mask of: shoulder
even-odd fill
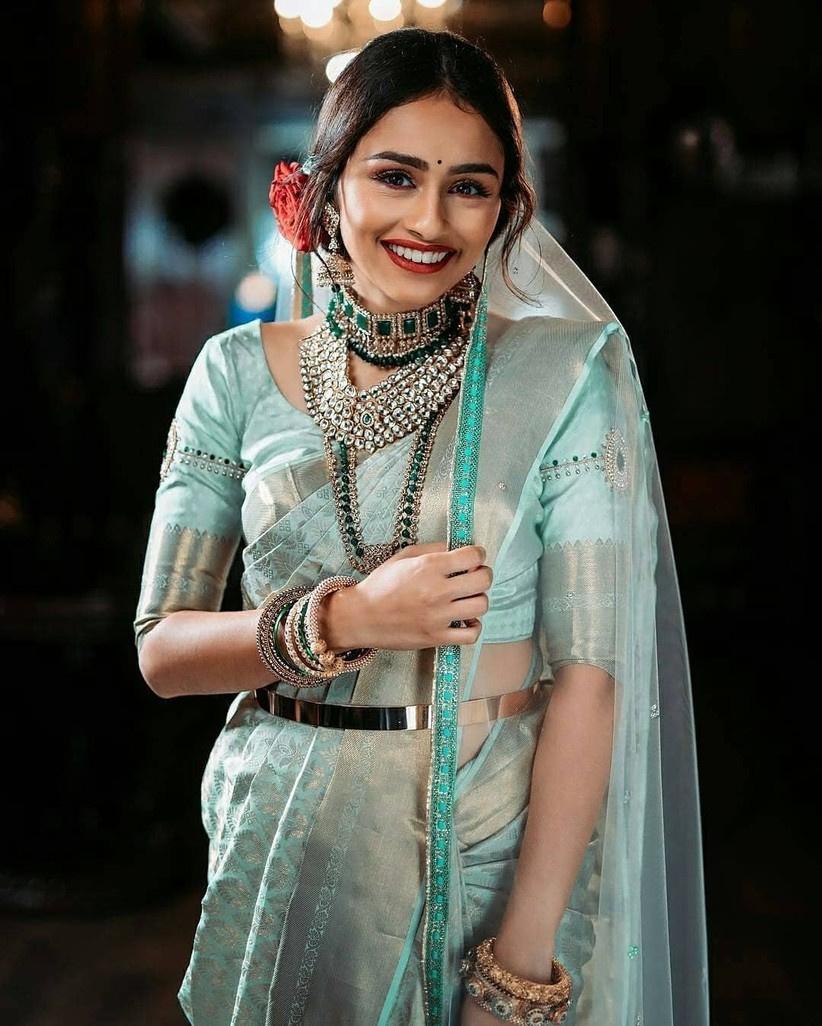
[[[221,420],[231,425],[238,435],[242,432],[249,404],[255,400],[261,357],[260,320],[255,320],[219,331],[205,339],[193,362],[178,409],[178,416],[206,416],[212,420]]]
[[[257,318],[251,321],[230,327],[207,338],[196,358],[192,372],[195,377],[205,375],[215,382],[222,381],[230,392],[242,397],[244,401],[253,402],[257,388],[266,382],[266,363],[273,366],[297,352],[297,342],[312,330],[318,319],[316,315],[310,318],[290,321],[265,322]]]
[[[265,322],[258,318],[229,328],[210,336],[204,343],[198,356],[199,360],[217,368],[222,367],[228,372],[239,372],[246,360],[258,361],[261,352],[273,353],[292,346],[314,328],[321,314],[299,320]]]
[[[506,376],[511,386],[533,391],[535,397],[548,393],[558,397],[568,392],[590,366],[607,341],[621,331],[618,321],[580,320],[540,315],[531,315],[511,322],[496,343],[496,348],[506,356],[499,363],[507,369]]]
[[[204,359],[217,365],[221,365],[227,369],[235,366],[240,355],[252,351],[260,346],[260,342],[262,322],[257,319],[248,322],[236,325],[214,334],[207,339],[203,345],[201,355]]]
[[[262,345],[267,352],[296,346],[299,341],[314,330],[323,319],[324,313],[317,313],[305,318],[285,321],[259,322],[259,329]]]
[[[530,315],[518,321],[510,322],[506,332],[510,331],[519,339],[539,345],[554,343],[586,348],[615,334],[625,334],[617,320],[608,321],[585,319],[576,319],[539,315]]]

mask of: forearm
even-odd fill
[[[145,635],[140,648],[139,663],[143,677],[154,692],[164,698],[198,694],[230,694],[262,687],[276,679],[261,660],[255,643],[260,609],[253,610],[216,612],[210,611],[182,610],[168,614]],[[343,651],[355,646],[355,619],[350,602],[342,591],[333,593],[324,599],[319,608],[320,632],[333,651]],[[283,651],[282,625],[281,620],[278,647]]]
[[[272,682],[273,676],[260,659],[256,645],[256,627],[260,610],[215,612],[211,611],[181,610],[166,615],[144,636],[139,655],[140,671],[153,692],[164,698],[198,694],[234,693],[259,687]]]
[[[567,904],[598,818],[610,774],[614,705],[614,682],[604,671],[591,665],[578,664],[560,668],[544,720],[533,763],[529,809],[512,890],[495,942],[495,953],[506,969],[535,980],[547,980],[556,932]]]

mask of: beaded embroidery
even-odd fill
[[[540,465],[539,472],[543,479],[559,479],[563,476],[570,476],[575,473],[579,476],[583,471],[588,472],[593,469],[598,470],[604,470],[605,468],[602,456],[595,451],[586,456],[575,455],[563,461],[553,460]]]
[[[556,459],[544,462],[539,466],[539,473],[543,480],[558,480],[563,476],[568,477],[596,470],[603,471],[606,480],[611,487],[621,491],[627,489],[629,481],[629,464],[627,446],[624,438],[617,428],[613,428],[607,434],[599,451],[592,451],[585,455],[575,454],[562,461]]]
[[[168,473],[176,452],[178,441],[178,435],[176,419],[172,419],[168,434],[160,471],[160,481],[164,480]]]
[[[618,429],[614,428],[606,435],[605,456],[605,472],[606,478],[611,486],[621,491],[627,489],[629,481],[629,465],[626,441]]]
[[[160,471],[160,481],[164,480],[168,474],[174,461],[219,475],[239,480],[243,478],[250,468],[248,464],[186,445],[181,446],[179,442],[179,433],[176,418],[171,422]]]

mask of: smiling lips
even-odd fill
[[[456,252],[448,247],[435,245],[422,245],[398,239],[382,240],[381,244],[390,258],[398,266],[415,273],[428,274],[436,272],[446,265]]]

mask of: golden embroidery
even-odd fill
[[[547,658],[553,670],[567,662],[583,662],[601,666],[613,675],[616,646],[615,638],[619,569],[625,558],[626,550],[624,544],[611,538],[556,542],[545,547],[540,565],[540,599],[541,619]]]
[[[216,535],[207,531],[167,522],[150,536],[134,625],[138,651],[143,636],[165,616],[172,612],[183,609],[219,610],[227,578],[239,539]]]

